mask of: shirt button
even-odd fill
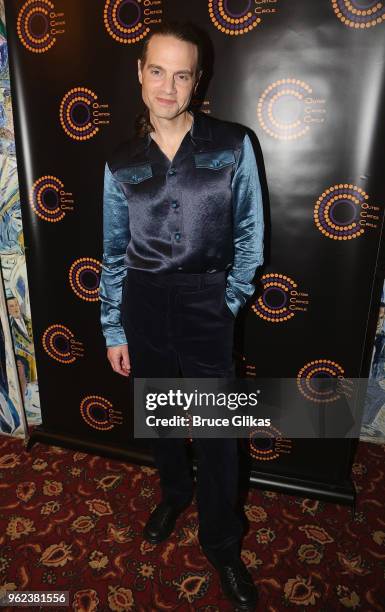
[[[183,270],[183,268],[184,267],[180,266],[178,268],[179,271]]]
[[[170,176],[174,176],[176,174],[176,170],[173,168],[172,168],[168,171],[168,175]]]
[[[174,200],[175,201],[172,201],[171,205],[173,209],[174,209],[178,208],[179,204]]]
[[[181,236],[182,235],[178,232],[176,232],[175,235],[175,240],[178,241],[180,240]]]

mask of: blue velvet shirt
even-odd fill
[[[194,113],[191,130],[186,134],[173,160],[168,159],[150,135],[142,138],[135,137],[119,145],[105,165],[103,204],[103,259],[99,292],[101,303],[101,324],[107,347],[127,343],[120,316],[123,281],[128,267],[157,273],[184,272],[197,273],[227,270],[226,303],[235,316],[240,308],[254,291],[253,279],[257,267],[263,263],[263,242],[264,224],[261,191],[257,165],[250,139],[244,128],[233,123],[219,120],[199,111]]]

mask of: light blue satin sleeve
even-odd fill
[[[255,287],[252,282],[257,268],[263,264],[264,226],[262,196],[256,159],[249,136],[245,134],[240,155],[232,183],[233,217],[234,261],[227,277],[226,296],[226,302],[235,317],[248,298],[254,291]]]
[[[127,246],[130,238],[128,208],[127,201],[120,185],[113,176],[106,163],[104,175],[103,206],[103,249],[102,270],[99,288],[99,296],[101,304],[100,317],[102,332],[105,338],[107,347],[128,344],[121,322],[120,311],[123,281],[125,277],[127,267],[124,261]]]

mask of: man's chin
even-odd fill
[[[151,109],[151,111],[152,115],[156,118],[163,119],[168,119],[170,120],[176,117],[181,113],[180,109],[173,108],[168,109],[160,108],[162,109],[156,108],[158,109]]]

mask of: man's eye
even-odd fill
[[[158,75],[160,74],[160,71],[155,69],[151,69],[151,74]]]

